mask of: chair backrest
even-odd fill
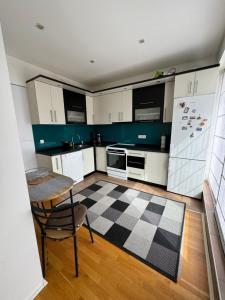
[[[75,224],[75,220],[74,207],[80,203],[76,202],[72,204],[68,204],[60,205],[56,207],[48,209],[43,207],[42,208],[31,203],[31,209],[35,219],[40,227],[42,234],[45,234],[46,230],[50,229],[53,230],[65,230],[72,231],[72,233],[75,233],[76,229]]]

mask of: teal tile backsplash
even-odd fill
[[[127,143],[132,143],[160,145],[160,141],[161,135],[166,135],[170,136],[171,130],[171,123],[129,123],[125,124],[102,125],[37,125],[33,125],[33,132],[36,150],[42,150],[48,148],[61,146],[63,141],[72,140],[72,136],[75,143],[79,143],[79,138],[75,135],[79,134],[84,142],[90,142],[90,133],[94,131],[96,133],[101,133],[103,141],[111,141]],[[137,136],[141,134],[148,137],[145,139],[138,139]],[[40,145],[40,139],[44,139],[45,143]]]
[[[122,123],[118,124],[106,125],[95,125],[95,133],[101,133],[103,141],[113,141],[126,143],[141,144],[147,144],[160,145],[161,135],[166,135],[170,136],[171,132],[171,127],[172,123],[126,123],[128,124]],[[147,139],[138,139],[138,135],[146,135]]]
[[[94,129],[94,127],[90,125],[79,125],[74,124],[74,125],[32,125],[36,151],[37,150],[43,150],[49,148],[55,147],[62,146],[62,141],[71,141],[73,136],[73,140],[75,143],[79,143],[79,139],[77,135],[78,134],[80,135],[81,139],[85,142],[89,142],[90,140],[90,134]],[[45,142],[46,143],[42,144],[39,143],[42,138]]]

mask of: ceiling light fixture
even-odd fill
[[[44,30],[45,27],[41,24],[40,23],[36,23],[35,27],[40,30]]]
[[[95,60],[90,60],[89,62],[93,64],[94,62],[95,64]]]
[[[139,39],[138,43],[139,42],[141,44],[145,43],[145,40],[143,39]]]

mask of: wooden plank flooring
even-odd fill
[[[185,219],[182,269],[179,281],[175,283],[141,262],[126,253],[94,233],[95,244],[91,244],[88,232],[85,228],[81,228],[78,233],[79,268],[80,274],[78,279],[74,275],[74,264],[73,247],[72,238],[61,242],[47,240],[48,256],[47,277],[48,284],[35,299],[38,300],[56,300],[60,299],[67,300],[89,300],[102,299],[106,300],[159,299],[209,299],[206,262],[203,237],[201,214],[187,209]],[[108,180],[112,182],[119,183],[137,189],[187,203],[187,207],[193,210],[202,211],[202,204],[200,201],[176,195],[165,191],[157,187],[131,181],[126,182],[108,177],[100,173],[96,173],[86,178],[85,180],[75,187],[75,191],[82,189],[99,179]]]

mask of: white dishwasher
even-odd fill
[[[67,154],[65,154],[61,156],[62,160],[62,165],[63,175],[70,177],[77,183],[83,180],[83,158],[82,151],[76,151],[78,152],[74,152]]]

